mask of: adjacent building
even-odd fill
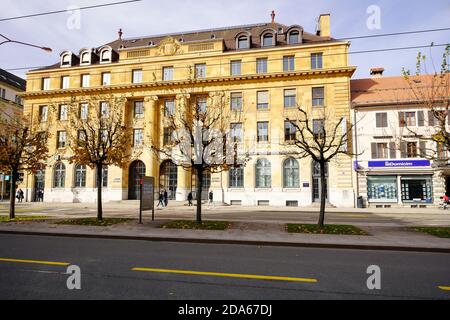
[[[0,117],[3,121],[20,120],[23,114],[23,105],[21,96],[19,94],[26,90],[26,81],[23,79],[0,68]],[[0,173],[0,200],[2,200],[9,197],[10,184],[9,177],[9,173]],[[0,128],[1,130],[1,123]]]
[[[320,194],[319,168],[309,159],[296,159],[295,154],[283,154],[284,146],[292,137],[291,129],[285,118],[299,105],[318,110],[328,109],[332,115],[350,121],[350,79],[356,68],[348,64],[349,42],[333,39],[330,34],[330,15],[324,14],[319,17],[317,31],[311,34],[298,25],[287,26],[274,21],[274,14],[271,22],[174,34],[123,38],[121,30],[117,40],[95,48],[84,48],[76,52],[62,51],[59,63],[27,74],[28,87],[25,96],[25,114],[41,124],[42,131],[46,129],[50,103],[63,106],[73,97],[85,97],[110,93],[125,96],[127,101],[123,107],[128,119],[139,117],[134,128],[134,140],[138,141],[149,134],[162,145],[165,137],[164,110],[170,110],[186,103],[205,103],[206,99],[219,93],[228,96],[229,108],[241,108],[245,110],[245,120],[235,124],[246,137],[255,137],[254,148],[250,162],[243,168],[215,174],[206,174],[203,184],[205,191],[213,190],[215,200],[235,205],[253,205],[308,206],[319,200]],[[39,184],[45,188],[44,201],[96,202],[95,173],[85,166],[68,163],[70,152],[63,140],[66,136],[60,122],[65,120],[59,117],[52,129],[52,138],[48,141],[51,155],[45,172],[39,176],[31,176],[23,187],[33,194]],[[185,201],[190,190],[195,191],[195,179],[189,171],[175,165],[170,159],[158,160],[150,150],[145,150],[139,159],[129,164],[127,168],[107,167],[104,180],[104,200],[137,199],[140,176],[146,175],[155,177],[157,187],[168,190],[170,199]],[[327,199],[330,204],[341,207],[354,206],[354,174],[351,156],[340,155],[327,169]]]
[[[362,198],[363,202],[370,207],[389,207],[404,206],[421,208],[436,205],[444,194],[450,192],[450,171],[448,165],[436,165],[431,159],[430,155],[435,155],[442,159],[448,159],[448,154],[445,149],[439,150],[435,142],[423,140],[419,137],[430,137],[437,122],[432,112],[413,90],[407,80],[403,76],[393,77],[382,77],[383,68],[376,68],[371,70],[372,78],[351,80],[352,110],[355,139],[354,147],[355,153],[354,169],[357,175],[355,186],[357,196]],[[432,85],[432,75],[414,77],[414,82],[424,90],[428,90]]]

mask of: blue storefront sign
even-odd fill
[[[430,166],[430,160],[385,160],[383,161],[368,161],[368,167],[383,167],[387,168],[404,167],[423,167]]]

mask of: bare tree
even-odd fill
[[[403,75],[407,85],[407,90],[405,96],[424,109],[428,116],[429,124],[426,128],[416,129],[409,126],[404,116],[400,116],[399,122],[402,129],[400,146],[404,147],[405,143],[403,136],[407,135],[410,137],[418,139],[421,146],[420,151],[420,156],[434,161],[434,165],[438,167],[447,164],[449,159],[447,150],[450,150],[450,134],[447,123],[450,121],[450,71],[449,67],[450,45],[447,45],[443,53],[441,64],[438,70],[431,58],[431,73],[428,69],[426,56],[419,52],[417,56],[416,70],[414,75],[408,70],[403,69]]]
[[[186,170],[194,171],[196,175],[196,221],[201,224],[203,177],[205,173],[211,174],[228,170],[232,167],[237,167],[245,165],[249,158],[242,141],[236,138],[236,132],[230,133],[232,124],[242,124],[243,107],[231,109],[223,92],[214,92],[206,96],[192,97],[188,94],[181,94],[176,97],[179,103],[175,108],[164,110],[165,115],[162,121],[166,135],[162,146],[152,138],[152,149],[162,158],[169,158],[176,164]],[[192,103],[188,103],[190,99]]]
[[[349,150],[348,145],[353,125],[349,125],[349,120],[345,117],[337,117],[330,112],[325,111],[323,107],[319,110],[306,110],[298,105],[296,111],[285,119],[293,126],[295,133],[292,138],[292,154],[299,158],[310,158],[319,164],[320,170],[321,191],[320,194],[320,211],[318,225],[322,229],[324,226],[326,194],[326,167],[329,162],[340,154],[353,155]]]
[[[97,220],[103,220],[102,200],[103,169],[111,165],[122,167],[128,164],[133,156],[139,155],[131,149],[131,145],[133,132],[127,125],[125,114],[125,109],[126,99],[120,96],[106,95],[104,96],[94,96],[73,98],[69,104],[56,106],[58,113],[66,119],[66,131],[71,154],[69,158],[69,162],[87,166],[96,170],[97,204]],[[65,111],[59,108],[67,108]]]
[[[45,168],[45,161],[47,160],[48,150],[46,141],[49,136],[48,131],[39,131],[36,126],[34,129],[26,118],[16,119],[18,118],[0,116],[0,131],[2,132],[0,136],[0,171],[11,172],[10,202],[9,215],[10,219],[15,219],[15,197],[19,173],[25,171],[31,173],[36,172]]]

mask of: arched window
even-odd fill
[[[244,186],[244,168],[240,167],[233,167],[229,169],[229,187],[232,188],[243,188]]]
[[[283,168],[283,187],[286,188],[298,188],[299,186],[299,165],[297,160],[293,158],[289,158],[284,161]]]
[[[250,45],[249,36],[245,35],[242,35],[237,38],[237,48],[240,49],[246,49],[250,48]]]
[[[71,64],[71,55],[68,53],[67,53],[63,55],[61,59],[61,66],[70,66]]]
[[[106,166],[102,168],[102,187],[107,187],[108,185],[108,167]],[[97,169],[96,171],[96,175],[95,173],[96,179],[95,183],[96,187],[98,187],[97,178]]]
[[[271,186],[271,165],[269,161],[267,159],[263,158],[264,159],[258,159],[256,163],[256,188],[270,188]]]
[[[88,52],[83,52],[81,56],[81,63],[85,64],[89,64],[90,62],[90,53]]]
[[[101,55],[100,56],[101,62],[110,62],[111,60],[111,51],[108,49],[103,49],[105,50],[101,51]]]
[[[293,30],[289,32],[288,37],[288,43],[291,44],[296,44],[300,43],[300,32],[297,30]]]
[[[55,188],[64,188],[65,184],[65,165],[62,163],[58,163],[55,165],[54,174],[54,184],[53,184]]]
[[[275,35],[271,32],[266,32],[268,33],[264,33],[262,37],[262,41],[261,42],[263,47],[271,46],[275,45],[274,36]]]
[[[82,188],[86,187],[86,167],[87,166],[78,164],[78,165],[75,166],[75,188]]]

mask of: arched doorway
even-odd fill
[[[165,160],[160,166],[160,173],[159,180],[160,190],[166,190],[168,194],[168,200],[175,200],[176,195],[177,183],[177,177],[178,169],[176,165],[170,160]]]
[[[37,171],[34,177],[34,201],[37,202],[43,201],[44,196],[45,182],[45,170],[40,170],[38,171]]]
[[[140,195],[139,193],[140,189],[140,179],[145,176],[145,173],[146,169],[145,165],[142,161],[138,160],[133,162],[132,162],[129,169],[128,199],[132,200],[139,199]]]
[[[313,202],[319,202],[321,197],[321,188],[320,173],[321,173],[320,169],[320,165],[318,162],[314,161],[312,163],[312,191]],[[328,199],[328,163],[326,163],[325,166],[325,185],[326,191],[325,198]]]

